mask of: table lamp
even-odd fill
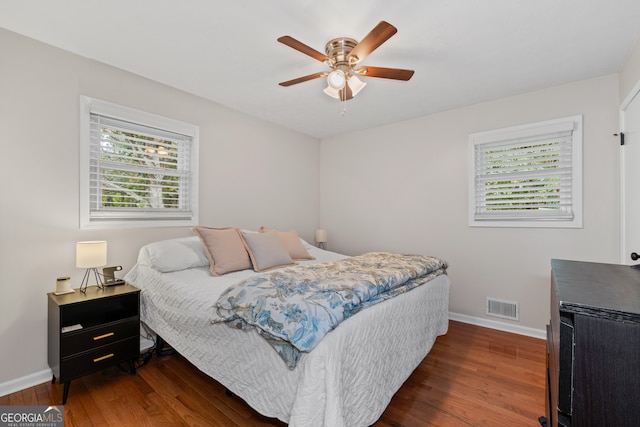
[[[107,241],[85,241],[76,243],[76,268],[86,268],[86,269],[80,288],[80,292],[85,292],[88,285],[91,274],[93,274],[96,280],[96,284],[99,288],[103,288],[103,283],[97,269],[99,267],[105,266],[107,263]]]
[[[328,235],[326,230],[322,229],[316,229],[315,234],[315,240],[319,248],[325,249],[325,243],[326,245]]]

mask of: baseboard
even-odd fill
[[[540,339],[546,339],[546,331],[502,322],[476,317],[450,312],[448,317],[452,320],[475,325],[508,332]]]
[[[0,396],[4,396],[22,390],[47,382],[51,381],[53,375],[51,369],[45,369],[45,370],[31,374],[6,382],[0,384]]]

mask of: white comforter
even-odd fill
[[[438,276],[432,281],[397,297],[366,309],[348,319],[327,335],[311,353],[304,354],[296,368],[290,370],[268,343],[255,332],[233,329],[223,324],[211,324],[212,306],[225,287],[255,273],[247,270],[213,278],[205,266],[167,273],[157,271],[141,251],[138,263],[124,278],[141,289],[141,317],[144,322],[198,368],[222,384],[263,415],[277,418],[294,426],[323,426],[330,427],[371,425],[380,417],[394,394],[431,349],[437,336],[447,332],[449,280],[447,275]],[[307,244],[307,249],[318,259],[301,263],[322,262],[339,259],[345,256],[315,248]]]

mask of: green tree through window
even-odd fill
[[[113,208],[179,208],[179,177],[174,174],[177,169],[178,157],[177,144],[173,141],[104,128],[102,128],[101,149],[101,180],[102,206]]]
[[[86,97],[81,97],[81,216],[81,227],[88,228],[96,227],[145,226],[191,226],[197,224],[197,194],[198,188],[197,171],[198,127],[193,125]]]

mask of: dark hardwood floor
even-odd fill
[[[451,321],[448,334],[438,338],[432,350],[397,393],[375,427],[426,426],[539,426],[538,417],[544,415],[546,341]],[[65,406],[65,425],[73,427],[104,426],[168,426],[285,426],[281,422],[263,417],[254,411],[239,398],[227,396],[224,387],[203,374],[179,355],[152,358],[148,364],[140,368],[135,376],[116,367],[72,381],[68,400]],[[62,385],[46,383],[0,398],[0,405],[60,405],[62,398]]]

